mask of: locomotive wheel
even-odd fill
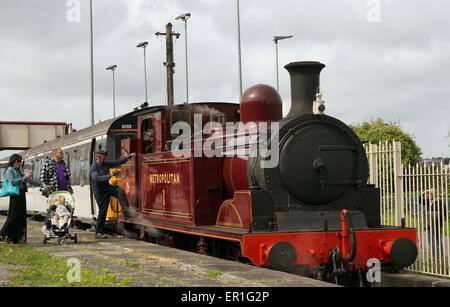
[[[297,254],[295,248],[290,244],[286,242],[278,242],[270,248],[269,257],[269,264],[270,268],[281,271],[290,272],[294,270],[297,259]]]
[[[391,256],[395,264],[402,268],[410,266],[414,263],[417,258],[418,252],[416,244],[411,240],[407,238],[400,238],[395,241],[391,248]]]

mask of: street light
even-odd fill
[[[237,0],[237,19],[238,43],[238,54],[239,74],[240,94],[241,97],[243,92],[242,75],[242,59],[241,40],[241,34],[240,15],[240,2],[241,1]]]
[[[117,65],[114,65],[107,67],[106,70],[109,70],[113,72],[113,118],[117,117],[116,116],[115,98],[115,70],[117,69]]]
[[[139,48],[143,48],[144,52],[144,64],[145,82],[145,102],[148,102],[148,98],[147,81],[147,70],[146,53],[146,47],[147,47],[149,43],[147,41],[139,43],[136,47]]]
[[[279,66],[278,45],[278,41],[292,38],[294,36],[292,35],[288,36],[275,36],[273,40],[275,42],[276,48],[276,66],[277,84],[277,89],[279,92]]]
[[[189,103],[189,78],[188,59],[188,44],[187,25],[187,20],[191,17],[191,13],[186,13],[176,17],[176,20],[181,21],[183,21],[185,24],[185,45],[186,65],[186,103]]]
[[[94,48],[93,27],[93,5],[92,0],[90,0],[90,53],[91,83],[91,103],[90,107],[91,111],[91,124],[93,127],[94,123]]]

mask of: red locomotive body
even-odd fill
[[[138,157],[123,166],[122,184],[135,214],[122,220],[122,224],[138,226],[141,236],[172,246],[235,259],[249,259],[254,265],[289,271],[302,267],[317,277],[334,280],[338,277],[358,276],[369,269],[368,260],[377,259],[387,267],[402,268],[412,265],[417,255],[416,230],[381,226],[379,220],[379,192],[375,187],[367,185],[367,162],[362,144],[346,125],[328,116],[312,114],[312,105],[319,83],[318,73],[324,67],[319,63],[307,62],[287,65],[292,75],[293,105],[288,116],[282,120],[281,99],[275,89],[262,85],[251,88],[244,94],[240,105],[219,103],[178,105],[172,108],[165,107],[146,109],[136,112],[138,131],[137,147]],[[276,167],[262,168],[262,154],[259,149],[256,155],[246,158],[225,154],[232,149],[250,147],[252,137],[238,130],[230,134],[219,132],[218,125],[203,129],[204,125],[214,122],[224,126],[226,122],[236,123],[241,120],[245,124],[253,122],[279,123],[279,162]],[[174,128],[174,123],[181,123],[192,131],[183,138],[192,141],[187,149],[183,143],[173,150],[174,143],[182,139],[183,132]],[[205,146],[221,154],[211,157],[201,153]],[[208,138],[224,140],[222,148],[208,143]],[[244,145],[228,144],[229,137],[236,139],[245,138]],[[256,143],[262,144],[260,135]]]

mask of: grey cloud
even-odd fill
[[[280,43],[280,65],[299,60],[319,60],[328,65],[323,73],[322,82],[329,113],[349,123],[382,117],[390,121],[400,121],[403,127],[415,135],[426,156],[449,155],[448,139],[444,138],[450,128],[449,122],[450,72],[450,40],[448,36],[450,3],[446,1],[405,1],[382,0],[382,23],[368,23],[366,1],[356,0],[339,1],[331,0],[241,0],[244,83],[245,88],[257,83],[275,84],[275,54],[272,39],[274,35],[294,34],[294,38]],[[238,101],[239,92],[237,58],[235,1],[225,0],[94,0],[95,35],[96,119],[104,120],[111,117],[111,75],[104,67],[113,64],[118,64],[117,78],[118,112],[123,114],[144,101],[143,66],[142,51],[134,47],[139,41],[146,40],[151,43],[148,49],[150,101],[153,105],[165,104],[164,38],[156,38],[153,33],[164,30],[166,22],[172,21],[175,31],[185,34],[183,24],[173,20],[178,15],[188,11],[193,13],[189,23],[190,81],[191,99],[197,101]],[[89,125],[89,101],[90,97],[88,0],[81,0],[82,6],[81,23],[69,23],[66,18],[67,11],[66,0],[1,0],[0,5],[0,99],[1,120],[52,120],[72,122],[78,129]],[[176,70],[175,81],[176,102],[185,101],[184,62],[184,36],[175,43]],[[285,112],[290,108],[289,75],[280,66],[281,88]],[[22,108],[8,108],[12,104]]]

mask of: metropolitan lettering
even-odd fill
[[[151,174],[150,177],[150,184],[181,184],[180,176],[179,174],[171,173],[165,173],[161,174]]]

